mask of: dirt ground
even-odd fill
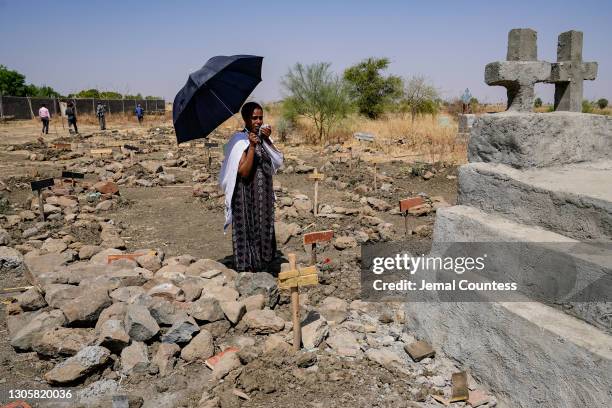
[[[122,236],[128,252],[144,248],[162,249],[167,257],[189,254],[196,258],[209,258],[229,263],[232,255],[231,231],[223,234],[224,213],[218,199],[202,199],[193,195],[192,171],[203,168],[216,178],[220,166],[218,154],[214,158],[212,168],[206,167],[206,152],[202,149],[201,163],[190,163],[187,168],[171,168],[168,172],[176,176],[178,182],[170,185],[150,187],[120,187],[121,205],[103,214],[123,228]],[[239,382],[243,387],[249,388],[249,375],[255,372],[268,383],[288,388],[290,392],[260,391],[242,406],[295,406],[296,400],[304,402],[300,406],[322,407],[333,406],[413,406],[406,400],[425,397],[408,393],[411,378],[404,378],[368,361],[348,362],[332,359],[322,359],[317,372],[288,368],[285,360],[277,355],[266,357],[247,365]],[[28,183],[34,178],[57,177],[62,170],[71,169],[74,160],[62,160],[39,143],[38,123],[24,122],[18,124],[0,125],[0,179],[12,189],[8,194],[9,202],[23,205],[31,196]],[[363,195],[383,199],[395,207],[400,199],[421,194],[430,197],[439,196],[452,205],[457,198],[456,169],[454,165],[412,163],[407,159],[380,158],[377,167],[378,187],[389,177],[394,187],[391,191],[370,191]],[[9,344],[5,309],[8,302],[8,295],[0,295],[0,387],[35,389],[48,388],[41,375],[53,367],[53,362],[38,358],[35,353],[17,353]],[[333,172],[324,174],[349,184],[349,188],[340,191],[333,183],[321,182],[319,188],[319,203],[354,209],[362,204],[351,200],[351,188],[361,184],[372,187],[374,181],[373,164],[367,158],[376,156],[365,147],[356,147],[352,153],[361,151],[363,160],[336,164]],[[177,375],[147,385],[147,377],[131,377],[121,384],[129,389],[131,383],[143,393],[152,393],[159,396],[176,389],[191,390],[183,395],[183,406],[196,406],[208,376],[208,369],[202,365],[192,364],[177,368]],[[286,155],[286,163],[296,166],[300,163],[320,168],[333,159],[335,155],[322,147],[279,145]],[[359,298],[359,274],[332,285],[321,285],[304,293],[313,301],[331,295],[350,301]],[[275,176],[278,198],[296,190],[313,198],[313,183],[307,179],[307,174],[281,173]],[[299,220],[302,227],[308,225],[307,231],[333,229],[338,236],[354,230],[352,217],[337,219],[310,216]],[[405,217],[385,211],[376,215],[395,225],[396,239],[403,239],[405,228],[413,230],[422,225],[433,225],[435,213],[419,217]],[[325,259],[329,270],[340,270],[348,264],[355,266],[355,251],[338,251],[330,244],[320,246],[318,253],[319,260]],[[181,150],[169,135],[158,138],[162,145],[138,157],[161,160],[168,151],[180,156]],[[311,256],[298,237],[292,237],[287,244],[279,247],[283,256],[295,251],[299,262],[308,263]],[[3,274],[0,278],[4,288],[29,285],[23,275]],[[155,128],[140,129],[136,124],[114,126],[110,122],[108,135],[115,131],[140,135]],[[52,134],[44,138],[45,143],[70,140],[65,130],[59,130],[57,123],[51,126]],[[88,141],[99,139],[94,125],[81,125],[81,134],[90,134]],[[51,160],[31,161],[30,154],[34,151],[45,151]],[[384,387],[394,399],[383,401],[376,394]],[[84,243],[97,244],[95,236],[83,235],[77,237]],[[289,320],[289,309],[286,303],[277,311]],[[88,377],[87,384],[104,377],[104,372]],[[430,235],[411,235],[411,239],[430,240]],[[426,181],[421,175],[430,170],[436,175]],[[85,180],[96,181],[96,174],[88,174]],[[332,279],[324,271],[322,281]]]

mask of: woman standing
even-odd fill
[[[234,260],[234,269],[238,271],[264,271],[274,259],[276,252],[276,241],[274,227],[274,196],[272,179],[278,168],[282,167],[283,155],[274,145],[270,138],[271,126],[263,126],[263,108],[255,102],[249,102],[242,107],[241,114],[245,124],[244,130],[233,135],[225,149],[225,155],[220,174],[220,184],[225,192],[226,218],[224,229],[231,223]]]

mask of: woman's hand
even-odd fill
[[[261,133],[264,139],[270,144],[271,144],[271,142],[269,138],[272,132],[272,129],[270,125],[266,125],[266,127],[262,127],[261,129]]]
[[[252,146],[258,145],[257,144],[259,143],[259,139],[257,135],[255,133],[251,132],[250,131],[248,136],[250,144]]]
[[[261,133],[267,138],[271,135],[272,131],[272,129],[270,125],[265,126],[267,127],[262,127],[261,129]]]

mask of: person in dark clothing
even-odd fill
[[[77,120],[76,113],[76,109],[73,102],[68,102],[67,107],[65,111],[65,113],[67,117],[69,132],[70,132],[71,127],[74,127],[74,130],[75,134],[78,134]]]
[[[99,102],[96,108],[96,114],[99,120],[100,130],[105,130],[106,128],[105,115],[106,109],[104,105],[100,102]]]
[[[274,145],[270,138],[271,127],[263,124],[263,108],[258,104],[250,102],[243,106],[241,113],[245,123],[245,129],[233,136],[228,145],[220,177],[221,184],[226,191],[226,226],[231,222],[234,259],[234,269],[238,271],[266,271],[275,258],[277,249],[274,225],[274,205],[275,199],[272,181],[273,175],[282,164],[282,154]]]
[[[139,123],[141,126],[143,122],[144,110],[141,105],[139,103],[135,109],[135,113],[137,117]]]

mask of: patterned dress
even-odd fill
[[[249,178],[243,178],[238,174],[231,204],[233,217],[232,232],[234,259],[234,270],[239,271],[265,271],[269,263],[274,259],[276,251],[276,242],[274,226],[274,213],[273,170],[270,157],[260,144],[256,144],[252,170]]]

